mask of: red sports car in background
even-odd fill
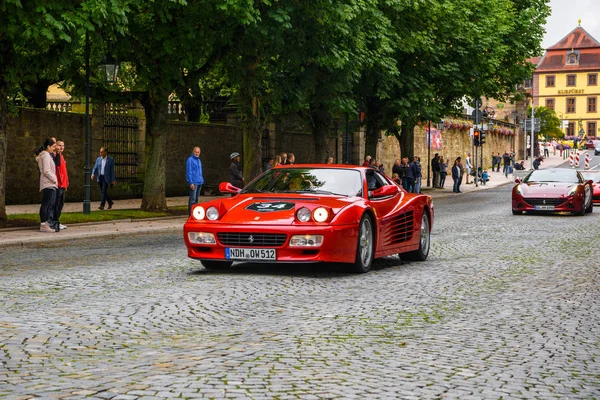
[[[339,165],[295,165],[272,168],[256,178],[242,190],[224,182],[219,187],[221,191],[236,194],[231,197],[225,197],[196,205],[184,226],[184,238],[189,257],[200,260],[205,267],[211,269],[229,268],[234,261],[272,263],[327,262],[346,263],[351,271],[363,273],[370,269],[373,259],[395,254],[406,260],[424,261],[428,256],[434,212],[431,196],[408,193],[374,168]]]
[[[522,180],[518,178],[512,192],[512,211],[514,215],[526,212],[569,212],[582,215],[593,211],[592,194],[593,181],[584,179],[580,172],[572,169],[555,168],[551,169],[533,170]]]
[[[600,204],[600,171],[592,170],[583,170],[585,171],[580,171],[582,175],[585,180],[592,180],[593,182],[592,186],[593,196],[593,204]]]

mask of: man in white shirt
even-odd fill
[[[468,153],[468,154],[465,160],[466,176],[466,184],[469,184],[473,182],[469,182],[469,176],[471,175],[472,169],[471,157],[471,153]]]

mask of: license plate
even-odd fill
[[[225,248],[225,255],[227,259],[238,260],[261,260],[272,261],[276,260],[276,249],[267,249],[245,248]]]
[[[555,209],[555,207],[551,205],[536,205],[538,206],[534,206],[535,211],[536,210],[545,211],[551,211]]]

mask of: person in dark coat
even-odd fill
[[[456,193],[461,193],[460,188],[461,181],[462,177],[461,162],[461,157],[459,157],[455,160],[453,168],[452,169],[452,176],[454,183],[453,188],[453,192]]]
[[[235,152],[230,155],[231,162],[229,170],[229,182],[234,186],[239,188],[243,188],[244,183],[244,179],[242,174],[242,170],[240,162],[241,158],[239,152]]]

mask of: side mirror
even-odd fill
[[[219,186],[219,191],[223,193],[231,193],[235,194],[239,193],[241,189],[234,186],[231,183],[227,182],[222,182]]]
[[[515,183],[519,184],[523,182],[524,181],[520,178],[516,178],[515,181]]]
[[[382,187],[373,191],[372,190],[371,197],[374,198],[380,198],[384,197],[393,196],[397,194],[400,190],[398,186],[396,185],[386,185]]]
[[[594,181],[592,180],[586,180],[585,183],[587,185],[589,185],[593,187],[594,185]]]

